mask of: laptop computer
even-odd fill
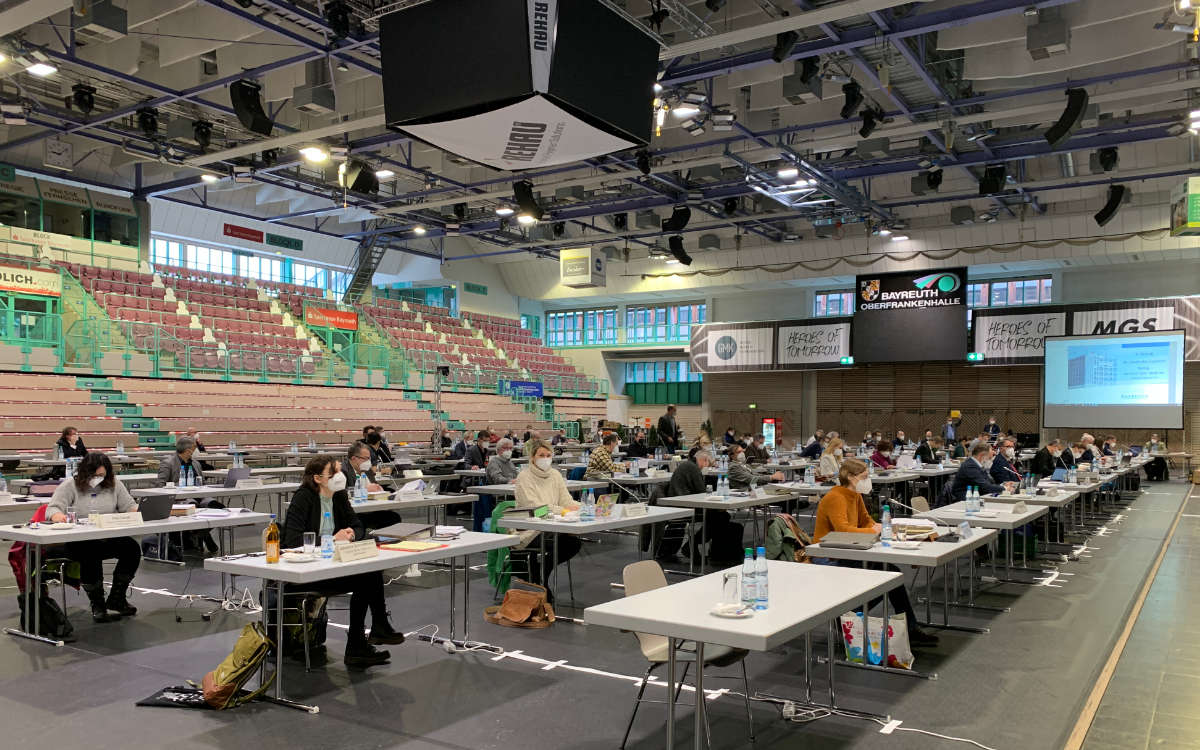
[[[845,549],[867,550],[871,548],[878,539],[878,534],[853,532],[828,532],[821,540],[819,544],[823,547]]]
[[[251,470],[247,467],[238,467],[229,469],[225,477],[223,487],[228,488],[236,488],[239,480],[251,478]]]
[[[170,517],[174,499],[172,496],[163,495],[165,496],[155,496],[142,498],[138,505],[138,509],[142,516],[143,522],[162,520]]]
[[[1055,469],[1051,477],[1051,481],[1061,482],[1065,482],[1068,475],[1068,470],[1060,467]]]

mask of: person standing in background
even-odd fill
[[[679,441],[679,437],[680,433],[676,419],[677,410],[675,404],[669,404],[664,415],[659,418],[657,428],[659,443],[667,450],[673,452],[680,448]]]

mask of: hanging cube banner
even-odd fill
[[[1171,236],[1183,236],[1200,235],[1200,178],[1191,177],[1171,192]]]
[[[385,115],[388,126],[442,149],[487,166],[514,171],[558,165],[646,145],[651,137],[653,88],[657,73],[659,44],[597,0],[440,0],[383,15],[380,20]]]

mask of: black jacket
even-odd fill
[[[371,454],[373,464],[387,463],[389,464],[393,462],[393,458],[388,447],[382,442],[375,446],[368,446]]]
[[[767,463],[770,459],[770,454],[764,445],[761,449],[753,443],[745,449],[748,463]]]
[[[625,449],[626,458],[646,458],[650,455],[648,447],[644,441],[635,441],[630,443]]]
[[[1004,490],[1003,486],[993,483],[985,470],[972,458],[963,461],[954,477],[951,489],[951,493],[956,502],[964,500],[969,487],[976,487],[981,495],[996,493]]]
[[[1021,473],[1004,455],[997,455],[994,459],[989,471],[990,478],[998,484],[1010,481],[1021,481],[1023,478]]]
[[[693,460],[685,460],[676,468],[667,487],[665,495],[671,497],[703,493],[707,493],[707,483],[700,467]]]
[[[928,443],[923,442],[916,448],[915,456],[925,464],[937,463],[937,458],[934,450]]]
[[[806,445],[801,453],[801,458],[815,459],[819,459],[823,449],[822,445],[818,440]]]
[[[1069,468],[1076,465],[1076,460],[1070,448],[1065,448],[1058,460],[1057,466],[1064,468]]]
[[[319,533],[321,521],[321,502],[318,494],[306,486],[301,485],[294,494],[287,511],[282,536],[282,545],[286,548],[293,548],[303,546],[303,532]],[[365,528],[349,503],[345,491],[334,494],[332,510],[335,534],[339,529],[350,528],[354,530],[356,540],[365,539]]]
[[[472,444],[466,451],[464,461],[467,468],[476,467],[482,469],[486,467],[487,463],[487,459],[486,452],[477,444]]]
[[[661,445],[672,450],[677,450],[679,447],[678,442],[679,434],[677,421],[665,414],[658,419],[657,432],[659,441]]]
[[[346,489],[334,494],[335,501],[340,498],[345,500],[348,504],[350,501],[350,492],[357,481],[358,475],[351,466],[347,459],[342,459],[340,466],[341,471],[346,479]],[[376,483],[376,479],[374,471],[367,471],[368,482],[372,483]]]
[[[74,447],[70,446],[65,437],[61,437],[55,442],[61,449],[64,458],[83,457],[88,453],[81,436],[78,438]]]
[[[1047,447],[1042,447],[1035,455],[1030,465],[1031,472],[1040,478],[1044,478],[1053,475],[1054,471],[1058,466],[1058,460],[1052,455]]]

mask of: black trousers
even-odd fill
[[[102,579],[102,562],[107,559],[117,559],[117,564],[114,573],[114,577],[132,578],[138,569],[141,559],[141,547],[132,537],[116,537],[116,538],[71,542],[64,545],[66,556],[80,564],[81,572],[80,579],[83,584],[99,584]]]
[[[1168,465],[1165,459],[1161,457],[1157,457],[1147,463],[1144,467],[1148,481],[1167,481],[1169,478],[1169,470]]]
[[[289,589],[306,591],[310,591],[319,595],[330,596],[351,593],[348,639],[352,642],[360,642],[366,639],[365,621],[367,610],[371,612],[373,627],[382,625],[387,622],[387,613],[382,572],[376,571],[320,581],[316,586],[298,585],[285,587],[285,592]]]
[[[549,534],[545,540],[547,567],[555,560],[555,545],[557,545],[557,563],[561,565],[576,556],[583,545],[577,536],[568,534]],[[543,581],[542,567],[537,554],[533,554],[530,558],[530,577],[532,581]],[[540,540],[537,540],[527,548],[536,552],[540,549]],[[546,575],[551,571],[547,570]]]

